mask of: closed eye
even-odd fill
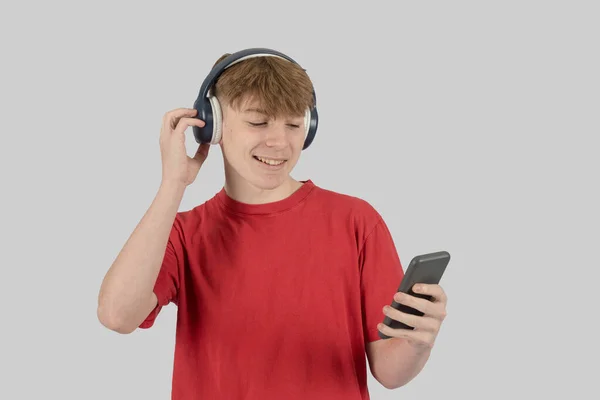
[[[252,126],[261,126],[266,125],[266,122],[259,123],[247,122]],[[290,126],[294,128],[298,128],[301,126],[294,124],[287,124]]]

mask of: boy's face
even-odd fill
[[[272,189],[276,188],[289,179],[289,175],[296,164],[301,153],[305,138],[304,115],[270,119],[264,114],[260,112],[260,105],[252,101],[241,102],[238,111],[227,104],[222,104],[223,120],[223,128],[221,146],[225,163],[227,177],[236,181],[242,180],[260,189]]]

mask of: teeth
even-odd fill
[[[260,157],[257,156],[256,158],[262,162],[266,163],[267,164],[275,166],[278,165],[282,164],[285,161],[279,160],[275,160],[267,159]]]

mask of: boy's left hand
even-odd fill
[[[395,301],[425,313],[421,316],[404,313],[387,305],[383,309],[384,314],[392,319],[403,323],[414,328],[414,330],[406,329],[393,329],[387,326],[382,323],[378,324],[378,329],[387,336],[406,339],[409,343],[417,348],[427,350],[432,348],[443,321],[447,315],[446,311],[447,297],[441,286],[433,284],[417,284],[412,287],[415,293],[432,296],[431,300],[422,299],[408,294],[399,292],[394,295]]]

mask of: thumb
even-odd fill
[[[204,162],[208,156],[210,145],[209,143],[203,143],[201,144],[200,144],[193,158],[193,161],[198,164],[199,168]]]

